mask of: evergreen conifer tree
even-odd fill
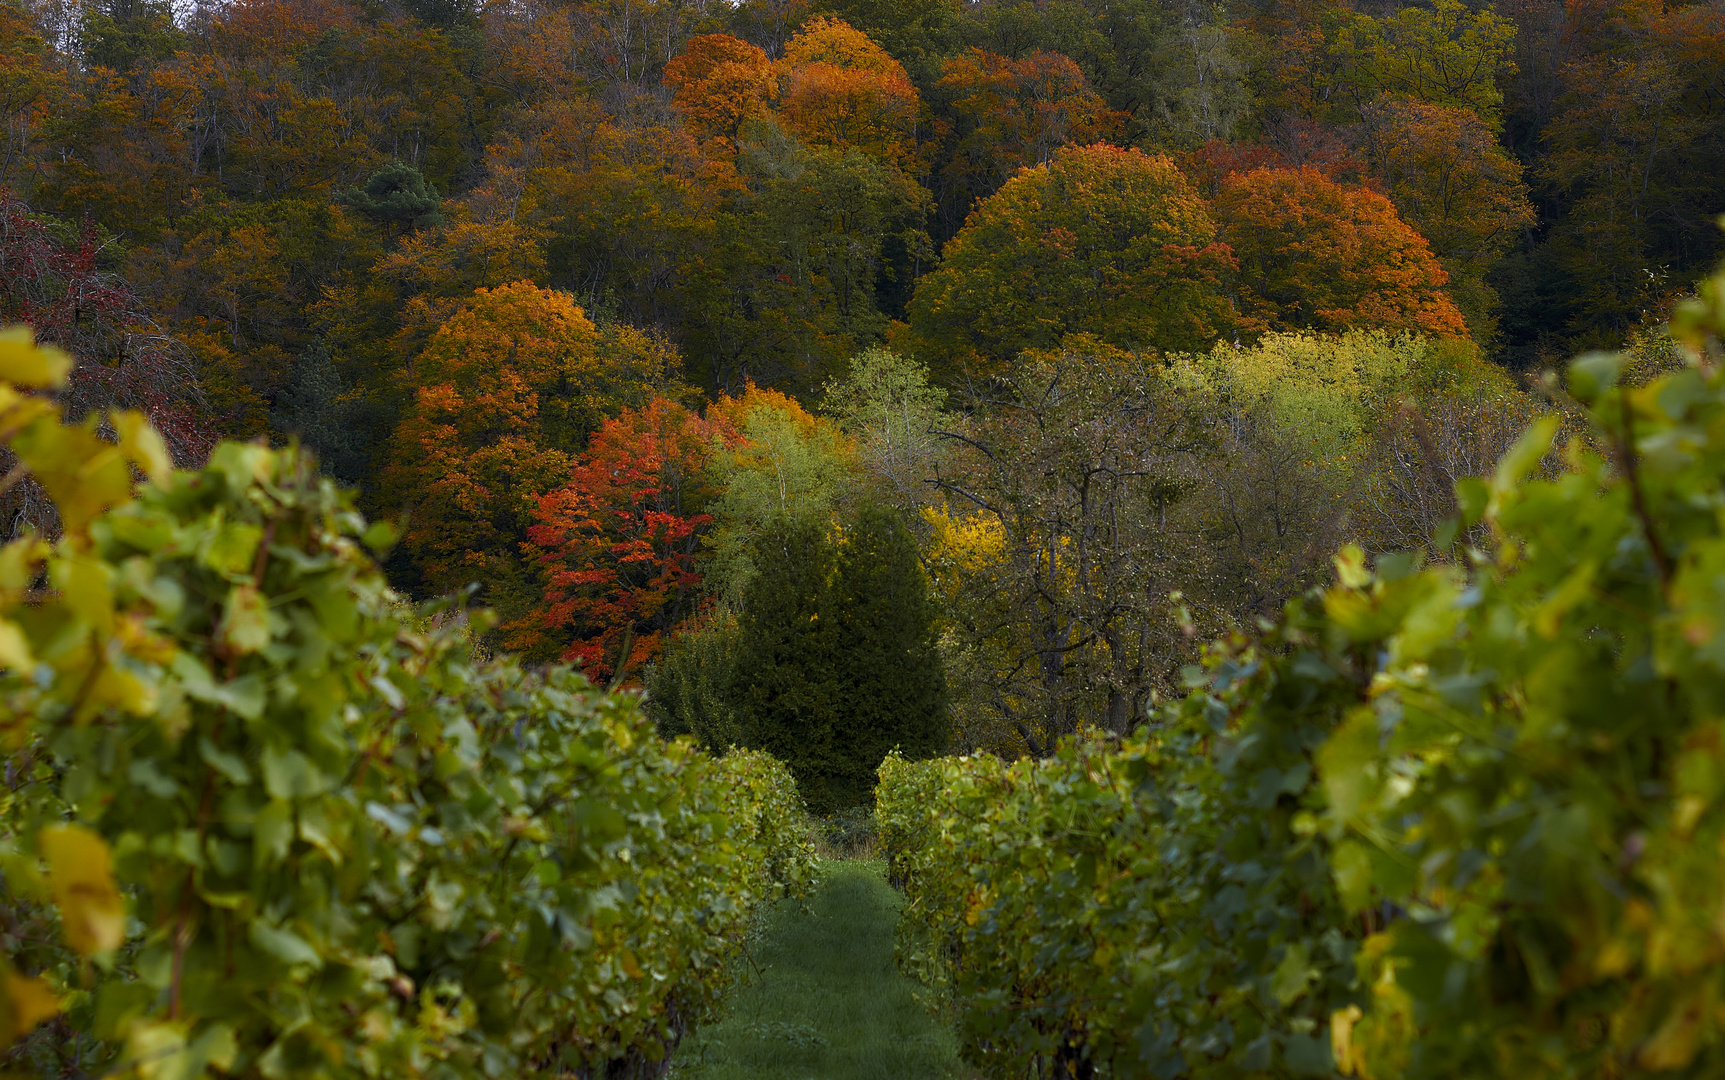
[[[837,692],[834,744],[845,781],[841,796],[851,802],[866,802],[881,761],[895,746],[909,758],[932,757],[946,751],[950,730],[945,672],[935,645],[934,614],[914,539],[896,514],[885,508],[865,508],[859,512],[838,555],[832,602],[836,626]]]
[[[318,340],[299,355],[291,365],[288,385],[278,401],[272,420],[277,430],[299,437],[303,445],[313,451],[325,472],[347,484],[358,486],[367,478],[370,457],[366,445],[369,428],[366,404],[349,396],[340,374],[325,344]]]
[[[337,195],[336,201],[349,206],[376,221],[413,229],[428,228],[441,223],[443,219],[441,212],[442,198],[417,169],[396,160],[374,173],[363,187],[347,189]]]
[[[822,522],[813,518],[782,517],[766,526],[756,541],[757,570],[744,591],[732,697],[747,745],[770,753],[789,765],[812,812],[827,814],[843,805],[845,775],[833,728],[837,701],[836,627],[830,615],[834,552]]]

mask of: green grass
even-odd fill
[[[805,910],[797,903],[782,903],[768,915],[764,933],[751,947],[743,981],[728,1004],[723,1020],[696,1031],[678,1050],[672,1076],[679,1080],[954,1080],[970,1076],[958,1062],[956,1037],[913,998],[913,984],[894,969],[892,933],[901,898],[885,883],[880,862],[829,862],[827,877]]]

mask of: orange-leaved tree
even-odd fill
[[[538,499],[524,552],[540,573],[545,586],[544,603],[506,628],[508,646],[531,656],[561,655],[561,659],[579,661],[596,682],[636,670],[656,658],[669,631],[693,612],[702,576],[695,565],[701,533],[713,518],[703,510],[717,492],[708,464],[715,451],[738,440],[725,418],[705,419],[678,403],[661,397],[604,422],[562,485]]]
[[[687,129],[721,155],[734,153],[736,137],[744,121],[763,114],[767,103],[778,96],[778,83],[766,53],[758,47],[726,34],[710,34],[691,37],[681,54],[666,63],[662,82],[673,89],[673,102],[682,115]]]
[[[780,118],[784,125],[806,143],[863,152],[884,163],[903,166],[914,158],[921,101],[904,68],[865,34],[836,18],[816,17],[788,43],[778,66],[782,82]]]
[[[428,589],[445,592],[479,580],[491,589],[488,598],[510,615],[521,583],[518,549],[539,496],[565,480],[576,455],[607,416],[651,400],[671,379],[678,358],[670,346],[629,327],[596,328],[569,294],[519,282],[476,292],[470,302],[437,329],[413,364],[414,398],[394,434],[386,481],[388,493],[412,512],[404,543]]]
[[[1225,178],[1211,208],[1238,262],[1243,305],[1259,327],[1270,330],[1376,328],[1401,329],[1443,336],[1466,337],[1465,322],[1444,288],[1449,278],[1423,238],[1403,221],[1387,198],[1369,189],[1343,186],[1314,169],[1263,169]]]
[[[948,164],[941,170],[948,203],[956,202],[961,216],[976,198],[986,197],[1023,167],[1045,164],[1058,148],[1069,143],[1087,144],[1113,140],[1124,126],[1126,114],[1113,111],[1091,87],[1078,65],[1064,54],[1038,51],[1016,60],[976,48],[944,62],[937,92],[950,97],[950,118],[937,126],[947,146]]]
[[[1168,157],[1105,145],[1063,148],[1045,165],[1023,171],[977,207],[945,250],[941,268],[920,280],[910,306],[907,345],[943,379],[965,369],[974,375],[999,372],[1025,349],[1054,349],[1069,333],[1084,332],[1124,349],[1187,349],[1207,346],[1235,324],[1224,294],[1225,277],[1234,265],[1199,194]]]
[[[1423,235],[1450,276],[1450,291],[1478,339],[1489,338],[1496,296],[1484,277],[1536,217],[1522,178],[1522,165],[1503,149],[1488,124],[1468,109],[1385,97],[1365,107],[1361,131],[1366,157],[1403,219]]]

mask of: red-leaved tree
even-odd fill
[[[659,654],[665,634],[693,611],[701,578],[696,562],[700,533],[712,518],[700,510],[716,492],[706,470],[715,447],[737,442],[735,431],[722,418],[706,419],[672,400],[659,398],[604,422],[571,472],[569,482],[539,498],[523,553],[538,567],[546,587],[543,605],[507,626],[507,646],[526,653],[580,662],[596,683],[612,679],[618,671],[636,671]]]
[[[10,192],[0,188],[0,324],[29,324],[39,342],[54,344],[76,360],[67,388],[57,392],[68,418],[76,421],[111,408],[142,410],[163,437],[176,466],[199,466],[215,441],[186,349],[150,318],[144,303],[121,277],[100,267],[101,245],[88,223],[69,239]],[[0,543],[29,527],[48,535],[58,534],[59,522],[52,503],[34,482],[25,476],[0,486]],[[0,476],[11,469],[10,453],[0,450]]]
[[[77,360],[65,398],[68,415],[76,419],[93,410],[112,407],[142,410],[163,435],[177,465],[199,465],[215,440],[199,415],[201,400],[187,351],[151,318],[143,301],[120,276],[99,267],[101,244],[88,223],[69,241],[10,192],[0,189],[0,322],[30,324],[39,340],[62,348]]]

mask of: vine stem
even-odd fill
[[[175,917],[172,964],[169,990],[168,1015],[170,1020],[179,1018],[180,994],[186,950],[190,944],[191,932],[189,920],[195,885],[196,867],[188,868]],[[197,823],[197,836],[200,850],[209,822],[216,779],[214,767],[206,766],[206,780],[200,800]],[[219,745],[223,727],[222,718],[219,714],[211,731],[211,742]]]
[[[186,949],[189,943],[188,923],[190,898],[195,885],[194,870],[188,869],[175,918],[172,961],[168,1003],[168,1020],[179,1019],[181,990]]]
[[[1664,548],[1647,507],[1640,479],[1636,456],[1632,443],[1633,433],[1633,415],[1627,395],[1619,391],[1619,398],[1623,420],[1623,429],[1618,441],[1619,453],[1623,463],[1634,509],[1648,543],[1662,587],[1668,587],[1672,574],[1671,562]]]

